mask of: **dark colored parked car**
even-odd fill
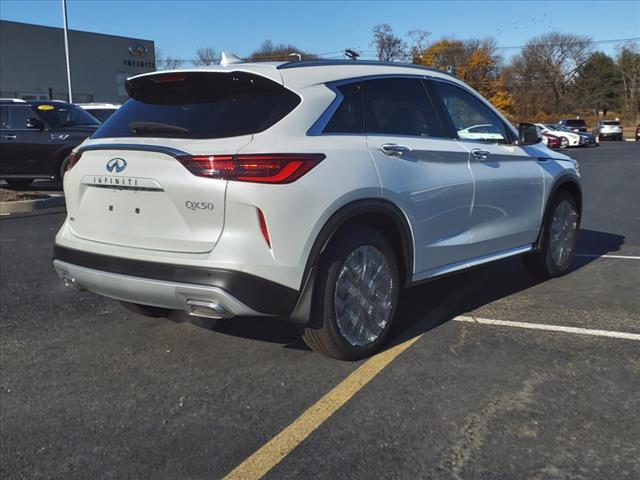
[[[581,131],[576,132],[568,127],[556,126],[560,129],[564,131],[576,133],[580,136],[579,146],[584,146],[582,147],[591,146],[598,146],[597,138],[594,134],[587,132],[579,132]]]
[[[582,119],[561,119],[557,125],[559,126],[566,127],[575,132],[587,132],[587,127],[585,121]]]
[[[34,179],[56,179],[61,180],[64,175],[70,152],[87,137],[93,134],[100,124],[96,119],[80,107],[60,101],[26,101],[11,99],[0,100],[0,178],[5,180],[12,186],[29,186]]]

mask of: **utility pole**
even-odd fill
[[[72,92],[71,76],[70,61],[69,51],[68,32],[67,11],[66,4],[66,0],[61,0],[62,4],[63,15],[64,31],[65,54],[66,60],[67,79],[68,93],[68,99],[69,103],[73,103]]]

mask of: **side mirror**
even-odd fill
[[[524,146],[525,145],[533,145],[542,142],[542,137],[539,132],[537,126],[531,123],[520,123],[518,130],[518,145]]]
[[[45,126],[44,122],[41,120],[37,118],[33,117],[29,117],[26,121],[26,128],[29,129],[37,129],[41,131],[44,130]]]

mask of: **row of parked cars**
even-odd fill
[[[0,177],[15,187],[26,187],[36,179],[62,179],[69,163],[71,151],[98,128],[120,106],[115,104],[101,103],[70,104],[62,101],[27,101],[19,99],[0,99]],[[562,119],[556,124],[535,123],[544,144],[553,149],[582,146],[597,146],[601,139],[623,140],[623,128],[618,120],[601,120],[597,122],[592,132],[588,132],[584,119]],[[491,132],[484,131],[492,125],[475,125],[459,132],[462,138],[468,139],[479,138],[491,138]],[[640,124],[636,129],[636,140],[640,140]]]
[[[0,176],[10,185],[16,187],[26,187],[36,179],[62,179],[68,165],[72,149],[94,133],[101,124],[114,112],[118,109],[119,105],[104,103],[75,104],[59,101],[27,101],[19,99],[0,99]]]

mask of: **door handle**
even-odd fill
[[[382,144],[380,148],[383,153],[389,156],[395,157],[399,157],[406,153],[410,152],[412,148],[402,145],[390,143],[386,144]]]
[[[2,135],[2,138],[8,139],[12,140],[17,138],[17,136],[13,134],[10,134],[6,135]]]
[[[491,155],[491,152],[477,148],[472,150],[471,152],[475,159],[476,159],[480,161],[484,161],[488,159]]]

